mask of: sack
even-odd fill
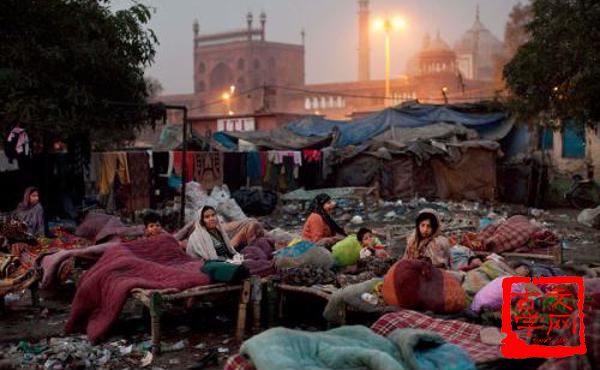
[[[211,280],[215,283],[219,282],[224,283],[239,283],[250,276],[249,270],[245,266],[217,260],[207,260],[200,271],[210,276]]]
[[[356,235],[351,235],[336,243],[332,248],[332,253],[338,266],[343,267],[350,266],[356,264],[360,258],[361,245],[358,241]]]
[[[255,190],[241,189],[233,193],[233,197],[237,203],[246,214],[257,216],[263,216],[271,214],[277,206],[278,200],[277,192],[265,190]]]

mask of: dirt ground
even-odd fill
[[[185,339],[183,349],[165,353],[155,358],[145,369],[185,369],[197,364],[208,352],[216,350],[219,355],[218,362],[202,368],[207,369],[222,369],[227,357],[239,350],[239,344],[234,341],[235,321],[237,304],[225,301],[212,304],[197,303],[190,310],[180,306],[171,307],[163,316],[162,323],[163,342],[167,347]],[[32,344],[47,343],[53,338],[61,338],[75,288],[72,283],[51,294],[42,292],[41,307],[32,307],[28,291],[17,301],[7,303],[4,312],[0,311],[0,368],[43,368],[34,366],[16,347],[21,340]],[[97,346],[104,348],[111,345],[125,347],[133,345],[131,353],[113,356],[101,369],[132,369],[141,368],[141,360],[148,350],[149,332],[149,319],[141,307],[129,301],[107,340]],[[575,263],[600,263],[600,232],[576,223],[578,210],[559,209],[545,212],[537,217],[565,240],[563,254],[565,262],[571,260]],[[323,330],[327,327],[321,318],[322,302],[304,300],[288,313],[285,325],[311,330]],[[513,213],[526,213],[530,211],[513,207]],[[84,338],[72,337],[80,343],[85,343]],[[247,323],[247,335],[251,334],[251,324]],[[9,361],[17,361],[11,367]],[[63,369],[57,366],[52,369]]]

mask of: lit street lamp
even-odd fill
[[[390,96],[390,35],[392,30],[397,30],[402,29],[407,25],[403,18],[395,17],[392,19],[387,18],[383,19],[375,19],[373,26],[375,30],[379,31],[383,30],[385,33],[385,105],[388,105],[388,100]]]
[[[221,97],[226,103],[228,115],[233,115],[234,113],[231,109],[231,99],[235,91],[235,86],[233,85],[231,85],[229,90],[228,92],[224,92]]]

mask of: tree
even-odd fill
[[[160,81],[157,79],[151,76],[146,76],[145,79],[146,84],[147,88],[148,97],[150,98],[154,98],[160,95],[163,91],[163,87]]]
[[[555,118],[570,118],[581,124],[589,124],[600,119],[600,105],[596,102],[600,94],[600,3],[596,0],[533,0],[531,4],[532,18],[526,27],[530,39],[518,49],[513,59],[505,66],[503,74],[513,96],[516,109],[523,114],[530,117],[543,113]]]
[[[509,60],[515,55],[518,49],[530,39],[526,26],[532,21],[532,12],[531,5],[529,4],[524,5],[518,2],[512,9],[509,15],[509,19],[505,26],[504,39],[506,54]]]
[[[109,8],[111,0],[2,0],[0,4],[0,127],[4,133],[10,126],[19,123],[29,128],[31,133],[43,136],[56,135],[60,136],[83,135],[111,140],[127,138],[148,119],[147,110],[143,108],[148,95],[148,88],[144,76],[144,68],[152,64],[155,54],[156,36],[147,26],[151,16],[150,8],[134,1],[128,9],[112,12]],[[127,108],[112,102],[126,102]]]

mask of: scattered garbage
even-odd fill
[[[171,345],[161,345],[162,352],[172,352],[179,351],[185,349],[188,345],[189,343],[187,339],[183,339]]]
[[[364,223],[364,221],[362,217],[358,215],[357,215],[353,217],[351,217],[353,218],[349,221],[353,224],[359,225]]]
[[[600,206],[593,209],[585,209],[578,214],[577,220],[579,223],[589,227],[600,229]]]
[[[151,352],[146,352],[145,356],[143,357],[141,361],[141,365],[142,367],[146,367],[150,365],[151,364],[153,360],[153,356]]]

